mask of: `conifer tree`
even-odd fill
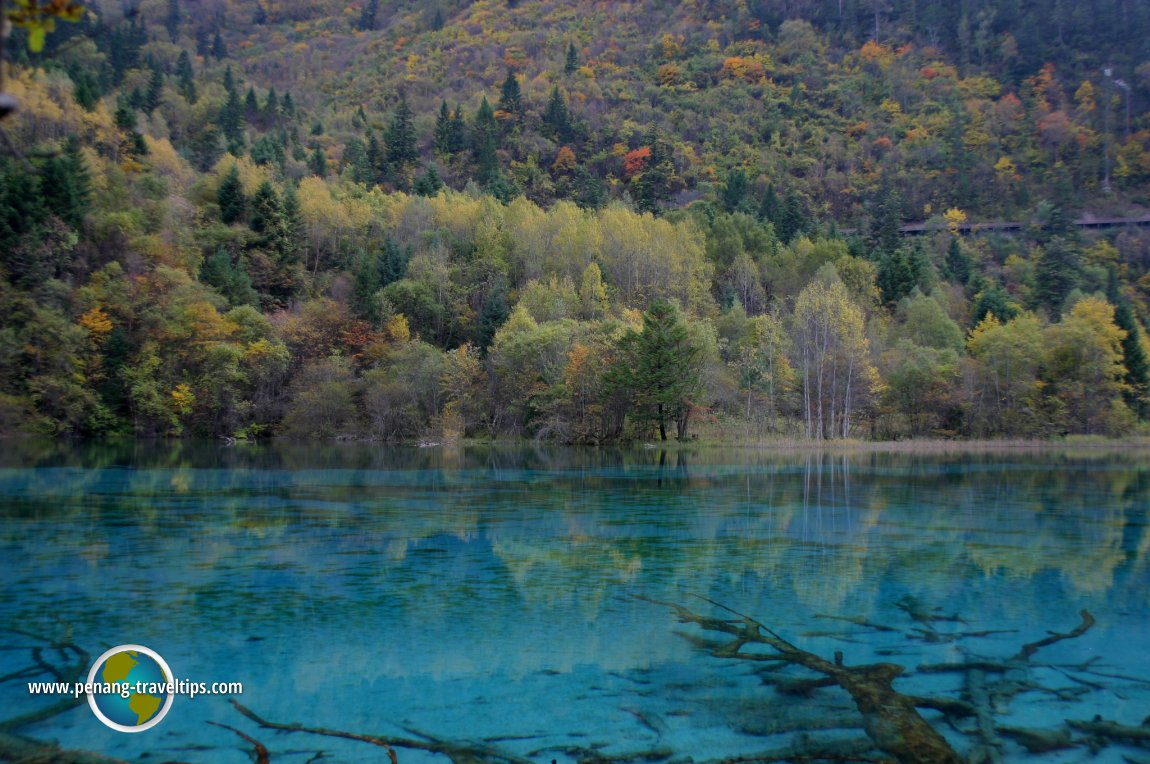
[[[357,25],[360,30],[365,31],[373,31],[376,27],[376,22],[379,4],[377,0],[367,0],[364,5]]]
[[[734,168],[729,171],[720,193],[720,203],[723,209],[728,213],[743,209],[750,191],[749,183],[745,171],[740,168]]]
[[[295,119],[295,107],[294,100],[289,90],[284,95],[282,102],[281,110],[284,116],[291,120]]]
[[[1150,413],[1150,362],[1143,348],[1140,328],[1135,317],[1134,312],[1128,300],[1120,298],[1115,314],[1115,324],[1127,334],[1121,341],[1124,364],[1126,371],[1124,381],[1127,387],[1123,394],[1128,406],[1141,418],[1145,419]]]
[[[421,196],[430,197],[436,196],[443,187],[443,183],[438,173],[434,164],[429,164],[424,172],[416,180],[413,186],[414,193]]]
[[[158,67],[154,67],[151,72],[148,87],[144,97],[144,102],[143,107],[145,111],[149,116],[161,105],[163,88],[163,75]]]
[[[500,177],[500,168],[497,154],[498,144],[498,127],[492,110],[485,96],[478,110],[473,124],[472,135],[472,148],[476,169],[475,176],[477,181],[484,186],[490,185]]]
[[[454,154],[461,152],[467,147],[467,125],[462,112],[461,104],[458,103],[452,117],[451,126],[450,152]]]
[[[437,152],[445,156],[451,154],[452,140],[452,121],[451,114],[446,101],[443,100],[437,116],[434,131],[434,144]]]
[[[326,177],[327,171],[327,163],[325,153],[321,147],[317,146],[308,159],[308,167],[312,174],[322,178]]]
[[[513,69],[508,68],[506,77],[501,86],[501,94],[499,104],[499,108],[503,111],[515,115],[516,121],[522,116],[522,95],[518,80]]]
[[[177,80],[177,88],[181,94],[190,104],[194,104],[197,99],[197,94],[194,79],[194,74],[191,62],[187,52],[182,50],[177,62],[176,72]]]
[[[552,90],[543,117],[543,133],[558,143],[570,143],[572,136],[572,130],[569,112],[565,101],[556,84]]]
[[[418,161],[419,157],[412,113],[404,93],[401,90],[395,112],[385,135],[386,157],[388,164],[399,170],[414,162]]]
[[[262,110],[262,117],[266,125],[274,125],[279,115],[279,100],[274,87],[269,89]]]
[[[213,57],[218,60],[222,60],[227,57],[228,53],[227,49],[219,28],[217,28],[214,35],[211,52]]]
[[[260,115],[260,110],[254,87],[249,86],[249,89],[246,94],[244,104],[244,108],[245,118],[248,123],[253,123],[257,121]]]
[[[238,222],[243,218],[246,207],[246,199],[240,179],[237,165],[233,164],[227,175],[223,179],[216,194],[222,222],[229,225]]]
[[[265,180],[258,188],[252,199],[251,207],[252,211],[250,223],[250,227],[255,233],[267,236],[273,234],[280,221],[281,211],[279,198],[270,182]]]
[[[564,69],[566,74],[572,74],[577,71],[579,64],[578,52],[573,42],[570,41],[566,54]]]
[[[179,29],[182,19],[182,15],[179,4],[179,0],[168,0],[167,11],[165,18],[165,26],[171,42],[175,43],[178,37]]]
[[[55,215],[74,229],[79,227],[88,208],[90,189],[90,179],[85,161],[82,155],[78,139],[74,136],[70,136],[65,143],[63,152],[59,155],[48,158],[41,167],[40,186],[43,204],[48,212]]]
[[[635,404],[640,418],[657,424],[661,440],[667,440],[666,423],[670,420],[679,424],[678,437],[682,440],[686,435],[692,401],[698,396],[701,384],[695,361],[700,351],[691,343],[687,326],[677,308],[667,301],[659,300],[652,304],[644,315],[642,332],[633,337],[634,357],[632,384]]]
[[[1046,307],[1052,318],[1059,316],[1063,308],[1063,304],[1070,292],[1079,285],[1081,277],[1081,261],[1077,249],[1071,240],[1063,237],[1054,237],[1048,241],[1035,267],[1035,284],[1034,295],[1037,305]]]

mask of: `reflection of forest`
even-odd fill
[[[374,605],[422,619],[446,619],[473,605],[569,608],[592,621],[613,595],[637,587],[655,596],[682,590],[765,590],[816,612],[877,608],[890,581],[933,598],[957,596],[965,578],[999,576],[1028,581],[1047,576],[1070,595],[1108,600],[1112,607],[1146,609],[1150,462],[1143,454],[1099,451],[943,454],[621,450],[473,447],[439,449],[287,446],[220,448],[213,444],[175,443],[171,447],[95,446],[74,449],[26,445],[6,451],[0,477],[0,540],[22,545],[16,568],[22,593],[4,598],[20,610],[54,607],[58,588],[81,600],[106,590],[105,577],[133,582],[135,601],[206,618],[283,619],[336,608],[350,621],[369,619]],[[153,572],[145,583],[131,572],[143,561]],[[35,545],[44,526],[52,526],[52,544]]]

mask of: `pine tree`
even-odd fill
[[[402,246],[391,235],[385,237],[380,259],[381,286],[385,287],[403,278],[406,274],[407,265],[411,257],[411,250]]]
[[[223,179],[216,194],[222,222],[229,225],[240,221],[243,217],[246,206],[246,200],[240,179],[237,165],[233,164],[227,175]]]
[[[197,100],[197,94],[194,79],[194,72],[187,51],[181,51],[176,68],[177,88],[181,95],[187,100],[189,104],[194,104]]]
[[[499,278],[489,290],[486,296],[480,313],[477,330],[477,338],[480,349],[484,352],[488,349],[497,331],[506,321],[511,312],[508,303],[507,288],[503,281]]]
[[[660,213],[661,203],[670,197],[670,181],[674,171],[671,161],[670,148],[662,139],[656,130],[652,129],[646,137],[645,144],[650,150],[650,155],[643,170],[631,179],[631,190],[636,210],[641,212]]]
[[[665,301],[659,300],[652,304],[644,315],[642,332],[632,339],[635,352],[632,383],[634,399],[640,418],[657,424],[661,440],[667,440],[666,424],[668,420],[678,422],[678,439],[685,438],[692,403],[699,393],[702,384],[695,363],[700,350],[691,343],[688,328],[677,308]]]
[[[1127,388],[1123,394],[1128,406],[1141,418],[1145,420],[1150,412],[1150,361],[1147,357],[1142,344],[1141,331],[1129,301],[1120,298],[1115,314],[1115,324],[1127,333],[1121,342],[1126,373],[1124,378]]]
[[[725,212],[731,213],[744,208],[749,195],[750,187],[745,171],[740,168],[733,168],[728,172],[726,180],[720,192],[720,203]]]
[[[431,27],[432,31],[439,31],[443,29],[445,23],[441,8],[437,7],[431,23]]]
[[[255,233],[267,236],[273,235],[281,217],[281,210],[279,198],[270,182],[265,180],[258,188],[252,199],[251,206],[252,210],[250,226]]]
[[[452,121],[451,114],[446,101],[443,100],[436,121],[434,129],[434,144],[437,152],[445,156],[451,154],[452,134]]]
[[[370,179],[364,182],[370,185],[374,185],[380,182],[382,178],[385,161],[385,156],[384,151],[377,137],[374,133],[369,136],[366,151],[366,158],[367,166],[370,170]]]
[[[781,207],[774,185],[770,184],[767,188],[760,203],[758,210],[758,216],[760,220],[765,223],[770,223],[775,226],[777,236],[777,228]]]
[[[257,5],[256,10],[253,15],[253,24],[258,25],[263,25],[267,23],[268,19],[267,12],[262,2],[258,2]]]
[[[901,195],[888,185],[884,185],[873,203],[868,240],[875,259],[894,253],[901,244],[901,214],[902,202]]]
[[[472,134],[472,149],[476,167],[475,178],[481,185],[488,186],[496,181],[500,176],[500,167],[497,153],[498,145],[498,127],[492,110],[485,96],[474,119]]]
[[[265,124],[270,125],[274,125],[279,115],[279,100],[274,87],[269,90],[265,100],[262,111],[262,117]]]
[[[559,143],[570,143],[572,139],[572,130],[569,112],[565,101],[556,84],[552,90],[542,119],[543,123],[543,132],[546,136]]]
[[[282,222],[279,252],[282,263],[292,263],[297,262],[299,254],[299,246],[303,236],[304,228],[304,223],[297,193],[294,186],[288,185],[285,189],[281,200]]]
[[[413,186],[414,193],[421,196],[430,197],[436,196],[443,187],[443,183],[438,173],[434,164],[429,164],[424,172],[416,180]]]
[[[74,83],[73,95],[77,104],[86,111],[93,112],[99,100],[98,85],[94,77],[86,71],[76,71],[70,75]]]
[[[284,94],[281,108],[282,114],[290,120],[293,120],[295,116],[295,105],[290,90]]]
[[[227,93],[225,103],[220,112],[219,125],[228,143],[229,151],[238,156],[243,153],[244,139],[244,113],[232,73],[231,65],[225,71],[224,86]]]
[[[951,280],[961,285],[966,285],[970,279],[972,262],[970,257],[960,243],[958,237],[953,237],[948,247],[946,258],[946,276]]]
[[[43,203],[48,212],[55,215],[74,229],[79,228],[88,207],[90,188],[90,179],[78,139],[71,135],[65,143],[64,150],[61,155],[48,158],[41,168],[40,187]]]
[[[1047,243],[1035,267],[1035,282],[1034,297],[1038,306],[1045,306],[1052,318],[1061,314],[1065,300],[1072,290],[1079,286],[1081,279],[1081,262],[1076,246],[1069,240],[1062,237],[1054,237]]]
[[[211,52],[213,57],[218,60],[222,60],[227,57],[228,53],[227,49],[219,29],[217,28],[214,35]]]
[[[245,118],[248,123],[255,123],[258,119],[260,115],[260,111],[257,97],[253,87],[250,86],[245,96],[244,107]]]
[[[165,26],[171,42],[175,43],[178,37],[180,25],[182,21],[182,14],[179,5],[179,0],[168,0],[167,11],[165,19]]]
[[[570,42],[566,54],[564,69],[566,74],[572,74],[578,70],[579,66],[579,59],[577,50],[573,42]]]
[[[499,107],[502,111],[515,115],[516,121],[522,117],[522,95],[518,80],[513,69],[508,68],[506,77],[501,87],[501,93]]]
[[[357,25],[360,30],[365,31],[373,31],[376,27],[376,21],[378,10],[378,0],[367,0],[363,8]]]
[[[327,171],[327,163],[325,153],[321,147],[317,146],[308,159],[308,168],[312,174],[321,178],[326,177]]]
[[[405,95],[401,90],[395,112],[385,135],[385,141],[387,149],[386,157],[388,164],[401,171],[406,166],[417,161],[419,157],[412,113]]]
[[[452,117],[449,147],[450,153],[456,154],[466,149],[467,145],[467,135],[468,131],[466,122],[462,113],[461,103],[457,105]]]
[[[114,121],[118,129],[124,132],[130,132],[135,130],[137,126],[137,116],[129,98],[121,95],[117,102],[117,107],[114,113]]]

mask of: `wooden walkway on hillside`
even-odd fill
[[[1087,215],[1072,222],[1076,227],[1091,229],[1099,229],[1134,226],[1139,227],[1150,226],[1150,214],[1134,217],[1098,217]],[[1011,232],[1023,229],[1026,224],[1016,221],[1000,221],[1002,222],[964,223],[958,226],[959,231],[966,235],[984,232]],[[946,224],[927,223],[923,222],[900,226],[900,232],[906,235],[920,235],[938,230],[946,230]]]

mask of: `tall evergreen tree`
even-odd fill
[[[262,117],[265,125],[274,125],[279,116],[279,109],[280,107],[279,100],[274,87],[269,89],[262,110]]]
[[[428,197],[435,197],[443,187],[443,183],[438,173],[434,164],[428,164],[424,172],[416,180],[413,186],[413,192],[418,195]]]
[[[1150,414],[1150,360],[1143,349],[1141,331],[1129,301],[1120,298],[1115,314],[1115,324],[1127,333],[1121,342],[1124,364],[1126,389],[1123,394],[1128,406],[1143,420]]]
[[[212,43],[212,56],[218,60],[222,60],[227,57],[228,53],[227,48],[219,28],[216,28]]]
[[[1076,246],[1068,239],[1056,236],[1048,241],[1035,267],[1035,282],[1034,297],[1038,306],[1045,306],[1052,318],[1058,317],[1063,309],[1065,300],[1072,290],[1079,286],[1081,279],[1081,260]]]
[[[74,136],[70,136],[65,143],[63,152],[58,156],[48,158],[41,168],[40,186],[43,203],[48,212],[54,214],[73,228],[79,228],[89,205],[90,181],[86,163],[81,152],[79,140]]]
[[[515,115],[516,121],[522,117],[522,95],[518,80],[513,69],[508,68],[506,77],[502,84],[499,107],[503,111]]]
[[[253,87],[250,86],[245,96],[244,105],[244,112],[246,121],[250,124],[257,122],[260,115],[260,110],[257,97]]]
[[[467,137],[468,131],[466,121],[463,115],[461,104],[457,104],[452,117],[449,143],[450,149],[450,153],[455,154],[464,151],[467,147]]]
[[[501,175],[497,152],[498,146],[498,128],[493,111],[485,96],[484,97],[474,119],[472,130],[472,150],[476,167],[475,178],[481,185],[488,186],[496,181]]]
[[[567,105],[557,85],[552,90],[542,118],[543,126],[542,132],[547,136],[558,143],[569,143],[572,139],[572,126]]]
[[[690,340],[688,328],[678,309],[670,303],[658,299],[643,316],[643,330],[632,339],[634,351],[632,384],[635,404],[639,418],[657,424],[661,440],[667,440],[666,424],[669,420],[678,424],[678,439],[686,438],[691,406],[701,390],[701,380],[695,363],[700,351]]]
[[[244,112],[232,73],[231,65],[225,71],[224,83],[226,94],[225,103],[220,112],[219,125],[228,143],[229,151],[238,156],[243,153],[244,139]]]
[[[194,104],[197,100],[197,95],[192,65],[187,51],[181,51],[176,68],[177,88],[181,94],[190,104]]]
[[[728,172],[726,180],[720,191],[720,196],[719,200],[722,207],[728,213],[744,210],[748,202],[750,190],[750,185],[745,171],[740,168],[733,168]]]
[[[357,25],[360,30],[365,31],[372,31],[376,28],[378,9],[379,5],[378,0],[367,0],[364,5]]]
[[[229,225],[238,222],[243,218],[247,203],[240,179],[237,165],[233,164],[227,175],[222,180],[217,193],[217,199],[222,222]]]
[[[570,41],[566,54],[564,69],[566,74],[572,74],[577,71],[579,64],[579,59],[577,50],[573,42]]]
[[[325,153],[322,147],[316,146],[308,160],[308,168],[313,175],[323,178],[327,176],[327,162]]]
[[[282,215],[279,197],[270,182],[265,180],[258,188],[251,202],[251,215],[250,226],[252,231],[265,237],[273,235]]]
[[[434,131],[434,144],[437,152],[445,156],[451,154],[452,130],[452,118],[446,100],[443,100],[437,116]]]
[[[182,15],[178,0],[168,0],[167,11],[165,18],[165,27],[170,39],[172,43],[176,42],[178,37],[180,25],[182,21]]]
[[[965,286],[970,279],[972,262],[970,256],[961,245],[958,237],[952,237],[947,252],[945,263],[946,278]]]
[[[418,161],[419,153],[417,145],[412,113],[407,101],[405,93],[400,90],[398,103],[385,135],[386,157],[388,164],[400,171],[408,165]]]
[[[146,113],[150,116],[162,103],[163,84],[163,74],[158,67],[152,68],[148,86],[144,96],[144,102],[143,107]]]

